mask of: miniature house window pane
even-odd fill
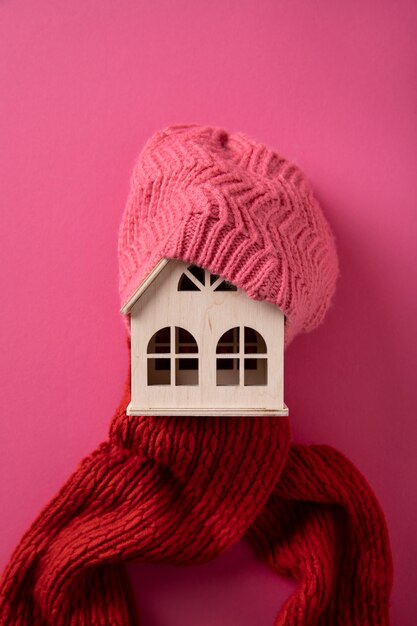
[[[250,359],[244,358],[244,385],[249,386],[254,385],[254,386],[267,384],[267,358],[257,359]]]
[[[205,270],[195,265],[190,265],[181,276],[178,285],[178,291],[201,291],[201,289],[204,289],[205,283]]]
[[[246,386],[263,385],[267,385],[267,352],[266,343],[261,334],[251,327],[235,327],[225,332],[220,338],[217,345],[216,350],[216,355],[229,355],[216,358],[216,383],[218,386],[223,385],[242,385]],[[265,357],[255,358],[248,356],[254,354],[259,355],[263,354]],[[229,358],[231,354],[239,358]]]
[[[159,353],[170,353],[170,327],[164,327],[156,332],[151,339],[148,344],[147,350],[148,354]]]
[[[216,285],[213,285],[218,281],[220,277],[217,275],[210,274],[210,285],[214,287],[214,291],[237,291],[237,287],[231,283],[225,280],[222,280],[219,285],[219,283]]]
[[[190,265],[181,276],[178,283],[178,291],[201,291],[205,289],[216,291],[237,291],[237,287],[217,275],[212,274],[208,271],[195,265]]]
[[[261,334],[252,328],[246,327],[244,329],[244,347],[245,353],[249,353],[266,354],[266,344]]]
[[[217,344],[216,351],[218,353],[239,353],[239,327],[235,327],[227,331],[222,335]]]
[[[239,358],[229,358],[221,359],[217,359],[217,375],[216,384],[217,386],[228,385],[239,385],[239,367],[240,365]]]
[[[186,358],[176,358],[176,385],[198,385],[198,359]]]
[[[170,359],[163,358],[148,358],[147,368],[148,380],[148,385],[171,385]]]
[[[176,353],[198,353],[198,348],[197,343],[192,334],[183,328],[179,327],[176,327]]]
[[[216,291],[237,291],[237,287],[231,283],[225,280],[224,280],[213,290]]]
[[[267,385],[267,358],[248,358],[245,356],[244,361],[244,386],[259,385]],[[249,327],[244,327],[244,351],[245,355],[249,354],[266,354],[267,352],[265,341],[260,333],[254,329]]]
[[[184,328],[178,327],[164,327],[156,332],[149,341],[147,350],[148,354],[147,361],[147,385],[198,385],[198,373],[199,367],[198,358],[189,358],[198,353],[198,346],[196,341],[192,334]],[[185,358],[175,358],[180,354]]]
[[[205,270],[195,265],[193,265],[187,268],[190,273],[203,285],[205,285]]]
[[[182,274],[182,275],[179,281],[178,287],[178,291],[200,291],[200,289],[186,274]]]

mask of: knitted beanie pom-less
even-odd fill
[[[297,589],[277,612],[275,626],[388,626],[393,563],[386,523],[376,497],[364,477],[346,457],[327,445],[305,446],[291,443],[288,417],[232,417],[126,416],[131,380],[129,371],[123,395],[111,422],[108,439],[84,459],[53,500],[42,511],[17,546],[0,580],[0,626],[140,626],[124,564],[135,561],[191,565],[215,558],[245,536],[274,571],[297,580]],[[265,147],[242,136],[204,127],[173,127],[155,135],[142,152],[135,169],[119,235],[120,293],[124,303],[163,256],[194,262],[234,283],[251,297],[275,302],[286,314],[286,344],[299,332],[311,329],[322,320],[333,293],[338,270],[333,238],[323,215],[298,169]]]
[[[221,276],[241,289],[252,299],[268,301],[279,307],[285,315],[285,342],[287,347],[297,333],[310,331],[323,320],[335,290],[338,266],[334,237],[308,182],[298,166],[265,146],[240,133],[229,134],[223,129],[191,125],[171,127],[156,133],[147,143],[139,156],[132,176],[130,193],[121,224],[119,238],[119,290],[123,306],[162,257],[178,258],[205,268],[214,274]]]

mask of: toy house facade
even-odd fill
[[[268,302],[251,300],[242,290],[204,269],[178,260],[162,259],[121,310],[125,314],[130,314],[131,336],[131,401],[127,409],[129,415],[289,415],[283,399],[284,316],[278,307]]]

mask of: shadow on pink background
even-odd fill
[[[286,401],[289,406],[294,440],[306,443],[327,443],[340,449],[362,470],[375,491],[387,516],[396,567],[391,619],[396,626],[412,626],[416,613],[415,574],[417,551],[416,289],[417,285],[416,124],[417,5],[413,2],[238,1],[62,2],[4,0],[0,2],[1,312],[1,451],[1,569],[29,524],[84,457],[104,439],[127,372],[127,350],[117,291],[117,231],[126,199],[132,165],[145,140],[156,130],[173,123],[194,122],[243,131],[299,163],[312,182],[337,238],[341,269],[336,298],[324,324],[312,334],[297,338],[286,353]],[[136,565],[129,567],[145,626],[269,625],[293,586],[267,570],[244,542],[216,561],[188,570],[152,565]]]

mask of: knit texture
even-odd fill
[[[285,315],[285,344],[289,344],[297,333],[309,331],[321,323],[330,304],[335,288],[338,266],[334,237],[308,182],[298,166],[272,150],[240,133],[231,134],[223,129],[190,125],[170,127],[155,134],[146,144],[138,158],[131,181],[130,191],[119,232],[119,290],[123,306],[162,257],[179,259],[195,264],[223,277],[244,291],[251,299],[268,301],[279,307]],[[128,318],[125,324],[129,332]]]
[[[392,580],[392,563],[386,523],[376,498],[363,476],[344,456],[328,446],[290,445],[289,418],[249,417],[126,417],[125,410],[130,398],[129,377],[122,400],[112,420],[109,439],[85,459],[23,537],[0,581],[0,626],[138,626],[140,622],[123,565],[135,561],[189,565],[205,562],[225,552],[245,535],[276,573],[296,578],[299,587],[280,610],[278,606],[275,626],[387,626],[389,622],[389,602]]]
[[[124,566],[129,561],[139,561],[191,565],[216,558],[244,536],[254,544],[260,555],[277,573],[297,579],[299,587],[277,613],[276,626],[388,626],[393,563],[384,515],[366,479],[342,454],[328,446],[291,445],[289,422],[287,417],[128,417],[125,410],[130,400],[130,371],[121,402],[112,420],[108,439],[84,460],[23,537],[0,580],[0,626],[133,626],[139,623]],[[162,257],[177,258],[197,264],[237,285],[252,298],[274,302],[286,315],[285,345],[299,332],[309,330],[321,322],[330,303],[337,274],[337,258],[331,231],[301,172],[294,164],[241,134],[229,135],[226,131],[195,126],[173,127],[155,135],[143,150],[135,170],[119,237],[120,292],[123,305]]]

